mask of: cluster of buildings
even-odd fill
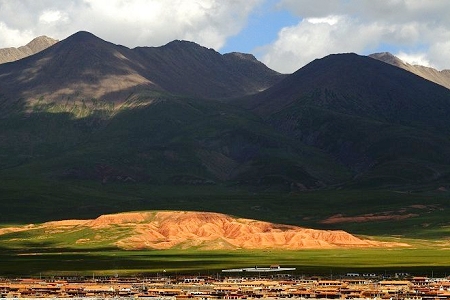
[[[103,299],[110,298],[134,299],[174,300],[255,299],[379,299],[393,300],[397,299],[406,300],[441,300],[450,299],[450,278],[411,277],[406,280],[382,280],[349,274],[338,280],[323,279],[316,277],[307,278],[285,275],[248,277],[244,276],[231,276],[223,278],[208,276],[190,276],[139,278],[99,278],[79,279],[73,278],[57,279],[0,279],[0,298],[68,298],[72,299],[91,298]]]

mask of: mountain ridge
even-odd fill
[[[257,92],[266,88],[284,76],[268,68],[256,60],[242,59],[237,56],[223,55],[192,42],[176,41],[160,47],[139,47],[131,49],[102,40],[91,33],[81,31],[38,53],[23,60],[7,65],[0,65],[0,73],[3,79],[0,87],[4,95],[12,101],[22,98],[28,101],[42,97],[51,101],[69,98],[89,99],[94,98],[123,102],[128,96],[145,90],[187,95],[205,98],[221,98],[234,97]],[[243,67],[232,67],[240,62]]]
[[[24,58],[37,53],[57,43],[59,41],[46,36],[40,36],[35,38],[25,45],[17,48],[12,47],[8,48],[4,48],[0,49],[0,64],[11,62]]]

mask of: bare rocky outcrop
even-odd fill
[[[41,229],[48,233],[65,233],[89,229],[93,231],[93,236],[84,238],[75,242],[79,244],[87,244],[101,241],[103,237],[120,248],[132,250],[141,249],[163,249],[180,248],[185,249],[194,247],[205,250],[228,249],[282,249],[286,250],[346,248],[365,247],[387,247],[400,246],[400,244],[388,243],[359,238],[341,230],[318,230],[289,225],[275,224],[251,219],[237,218],[218,213],[183,211],[146,211],[104,215],[92,220],[69,220],[49,222],[39,225],[28,225],[22,228],[4,229],[0,234],[12,232]],[[113,239],[107,234],[109,229],[112,232],[118,229],[126,234]]]
[[[430,205],[417,204],[402,208],[396,211],[384,211],[382,212],[365,214],[353,216],[347,216],[340,214],[333,215],[321,221],[320,223],[325,224],[354,223],[376,222],[379,221],[393,221],[404,220],[410,218],[419,216],[424,213],[429,213],[433,211],[442,209],[437,205]]]

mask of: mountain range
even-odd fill
[[[248,54],[232,53],[222,55],[211,49],[204,48],[192,42],[174,41],[159,48],[143,47],[131,49],[104,41],[88,32],[79,32],[43,51],[12,64],[1,65],[2,73],[2,93],[14,100],[18,98],[32,99],[43,97],[48,100],[59,100],[71,97],[90,99],[94,98],[110,101],[124,102],[129,95],[144,90],[166,92],[178,95],[185,95],[206,98],[218,98],[239,96],[256,92],[274,84],[284,76],[268,68]]]
[[[96,184],[126,191],[132,185],[210,188],[256,192],[301,193],[305,191],[334,190],[345,188],[380,188],[408,190],[424,186],[434,189],[447,187],[450,170],[450,143],[449,137],[450,90],[441,85],[422,78],[408,70],[374,58],[350,53],[330,55],[314,61],[292,74],[280,74],[270,69],[251,55],[240,53],[223,54],[188,41],[174,41],[160,47],[140,47],[132,49],[105,41],[88,32],[79,32],[37,53],[13,62],[0,64],[0,154],[0,176],[5,184],[1,187],[5,203],[17,203],[5,206],[14,216],[29,203],[40,212],[44,210],[38,203],[61,203],[62,199],[83,195],[84,189],[75,187]],[[73,187],[59,191],[53,187],[61,184]],[[62,212],[50,211],[47,216],[55,216]],[[153,209],[144,203],[137,208]],[[62,211],[74,205],[61,205]]]

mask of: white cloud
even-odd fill
[[[8,47],[16,47],[24,45],[30,41],[35,37],[31,31],[27,30],[21,31],[17,29],[12,29],[8,27],[2,22],[0,22],[0,44],[8,45]]]
[[[64,21],[63,22],[68,20],[67,13],[64,13],[58,10],[45,10],[39,17],[39,22],[41,23],[48,24],[58,22]]]
[[[159,46],[175,39],[187,39],[218,50],[223,46],[227,38],[238,33],[246,23],[248,16],[255,7],[261,4],[265,0],[230,0],[226,1],[216,0],[69,0],[17,0],[13,1],[5,0],[0,0],[0,19],[3,23],[3,27],[16,32],[18,36],[27,36],[31,33],[32,38],[41,35],[47,35],[59,39],[63,39],[76,32],[82,30],[89,31],[106,40],[130,47],[141,46]],[[0,39],[0,47],[17,46],[10,35]]]
[[[396,56],[405,62],[406,62],[412,65],[420,65],[429,67],[433,67],[429,60],[428,61],[427,54],[425,53],[410,53],[401,52],[394,54]]]
[[[449,66],[450,58],[450,41],[448,38],[447,40],[443,40],[433,44],[429,49],[428,53],[428,57],[430,61],[431,65],[435,66],[439,69],[450,69],[450,64]]]
[[[369,54],[384,47],[389,51],[401,54],[407,60],[434,66],[438,68],[450,68],[450,37],[450,7],[447,0],[422,1],[418,0],[387,0],[383,1],[363,0],[280,0],[278,8],[289,10],[302,20],[295,26],[287,27],[280,30],[276,41],[259,49],[263,53],[262,60],[270,67],[282,72],[293,72],[312,60],[332,53],[349,52],[355,52],[361,54]]]
[[[379,38],[382,33],[382,29],[376,24],[362,24],[350,18],[343,16],[333,16],[324,18],[319,21],[315,18],[311,23],[311,19],[305,19],[295,26],[283,28],[280,32],[278,38],[273,44],[269,45],[261,50],[266,54],[261,58],[267,65],[281,72],[288,73],[296,71],[297,69],[315,59],[332,53],[353,52],[359,52],[363,50],[367,47],[375,47],[373,41]]]
[[[314,24],[318,24],[325,23],[332,26],[339,22],[341,18],[340,16],[326,16],[328,17],[316,18],[306,18],[305,20],[310,23]]]

